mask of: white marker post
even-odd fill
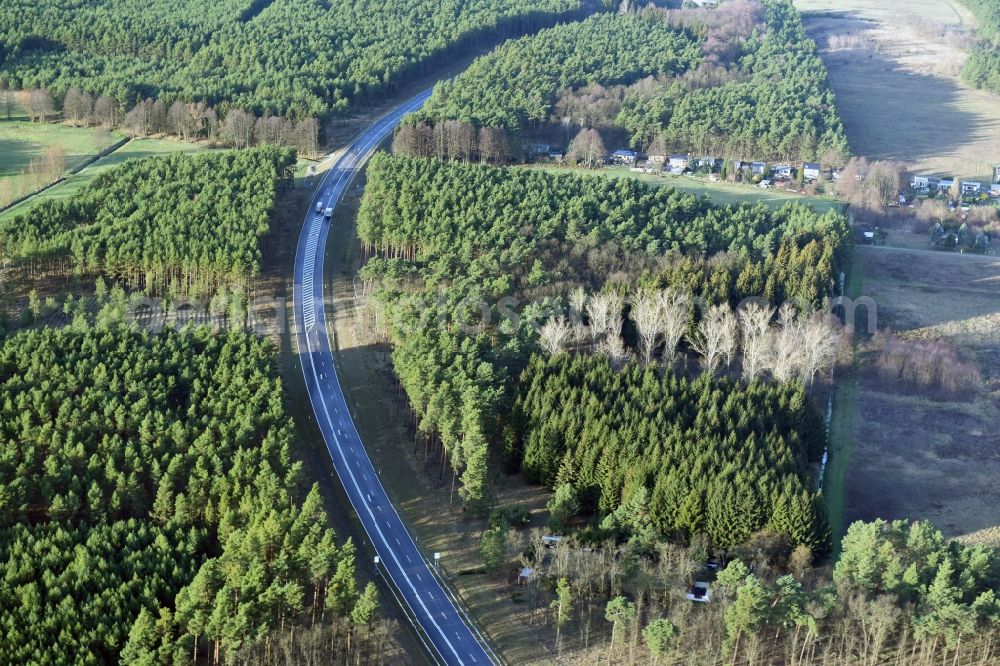
[[[435,568],[438,572],[440,569],[440,559],[441,555],[440,552],[435,552],[434,555],[434,560]]]

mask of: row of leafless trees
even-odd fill
[[[432,125],[423,122],[415,124],[407,123],[400,127],[393,140],[393,150],[396,154],[470,162],[474,161],[497,164],[509,162],[513,156],[512,141],[507,131],[500,127],[484,127],[478,129],[471,123],[454,120],[444,120]]]
[[[296,121],[277,116],[257,117],[253,114],[240,109],[230,109],[221,121],[215,109],[203,102],[187,103],[176,101],[168,107],[162,101],[149,98],[140,102],[124,115],[124,128],[133,135],[145,137],[155,134],[172,134],[186,141],[204,139],[211,141],[222,139],[237,148],[245,148],[255,145],[282,145],[294,147],[303,155],[316,155],[319,151],[319,121],[314,118],[307,118]]]
[[[964,360],[953,345],[943,340],[901,340],[890,331],[880,331],[872,341],[877,351],[875,367],[880,377],[888,381],[900,381],[926,388],[941,390],[953,395],[975,390],[982,386],[982,378],[975,364]]]
[[[849,344],[842,328],[832,315],[818,312],[803,314],[787,303],[779,309],[763,302],[751,302],[735,311],[727,304],[710,306],[696,323],[691,322],[695,304],[689,294],[672,289],[636,291],[629,300],[629,315],[638,336],[638,352],[642,361],[650,365],[658,351],[666,363],[672,363],[683,339],[700,358],[704,371],[713,374],[731,369],[739,359],[741,375],[748,381],[771,377],[779,382],[799,378],[809,385],[821,374],[833,369]],[[547,353],[557,354],[575,347],[588,347],[619,365],[631,356],[622,337],[626,299],[618,292],[603,292],[588,296],[582,288],[570,295],[570,315],[551,318],[540,328],[539,343]]]
[[[320,127],[317,118],[294,120],[276,116],[257,117],[253,114],[239,109],[229,110],[222,119],[215,109],[204,102],[189,102],[176,101],[168,106],[163,101],[149,98],[141,101],[123,115],[117,103],[109,97],[95,97],[72,86],[63,97],[62,112],[63,118],[77,126],[96,126],[109,130],[116,127],[122,127],[133,136],[145,137],[156,134],[174,135],[186,141],[205,140],[212,141],[223,140],[238,148],[245,148],[254,145],[281,145],[294,147],[303,155],[317,156],[320,150],[319,139]],[[15,103],[25,109],[32,121],[46,122],[57,116],[56,104],[45,90],[17,91],[0,90],[0,112],[10,117]]]

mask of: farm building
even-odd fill
[[[750,164],[751,173],[755,175],[765,175],[767,168],[767,162],[754,162]]]
[[[954,183],[954,179],[942,179],[938,181],[937,188],[940,191],[945,192],[951,189]]]
[[[671,154],[669,157],[669,166],[672,172],[678,170],[682,171],[688,168],[690,161],[690,156],[687,154]]]
[[[809,162],[803,162],[803,176],[806,181],[814,181],[819,179],[821,170],[821,166],[819,163]]]
[[[528,152],[533,156],[547,155],[550,152],[551,148],[550,144],[544,143],[531,143],[527,145]]]
[[[916,175],[912,177],[911,186],[914,191],[924,192],[928,191],[931,186],[931,178],[927,176],[920,176]]]

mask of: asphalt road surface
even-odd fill
[[[324,254],[330,224],[316,208],[335,207],[360,168],[406,114],[420,108],[430,94],[429,90],[394,109],[357,137],[326,175],[311,203],[297,246],[294,279],[295,334],[305,382],[315,415],[331,459],[353,507],[377,553],[382,573],[388,575],[409,611],[423,629],[422,640],[434,660],[440,663],[467,665],[500,663],[464,613],[446,592],[428,562],[424,559],[388,497],[370,460],[354,424],[338,379],[331,350],[332,346],[324,316],[323,276]]]

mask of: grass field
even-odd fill
[[[610,167],[597,170],[589,170],[571,167],[542,165],[529,167],[556,173],[570,173],[598,177],[616,178],[623,177],[636,178],[655,185],[669,187],[701,196],[705,195],[714,203],[721,205],[747,203],[763,203],[774,208],[778,208],[788,203],[804,203],[821,212],[831,209],[843,209],[843,203],[824,197],[808,197],[795,194],[759,189],[749,186],[720,182],[714,183],[686,176],[660,175],[633,172],[623,167]]]
[[[990,165],[1000,161],[1000,97],[967,87],[958,76],[966,55],[960,31],[942,37],[943,26],[971,27],[972,15],[956,1],[939,0],[796,0],[796,6],[807,12],[807,29],[820,46],[853,153],[875,159],[901,160],[917,172],[989,180]],[[857,35],[860,41],[846,48],[830,41],[831,36]]]
[[[861,293],[876,299],[880,327],[889,327],[904,339],[943,339],[955,344],[966,357],[975,362],[983,377],[983,385],[969,396],[951,397],[929,394],[909,384],[888,384],[860,366],[852,421],[854,449],[846,476],[845,520],[884,518],[928,519],[950,536],[994,533],[1000,523],[1000,405],[1000,259],[929,251],[876,247],[857,247],[864,282]]]
[[[850,369],[840,379],[833,391],[833,407],[829,435],[829,456],[823,479],[823,490],[831,531],[835,558],[839,553],[841,540],[847,528],[846,483],[854,452],[854,420],[858,382],[857,358]],[[864,256],[854,250],[845,276],[844,295],[856,300],[863,292]]]
[[[44,123],[32,123],[25,120],[15,119],[11,120],[0,120],[0,177],[14,176],[27,169],[32,159],[42,156],[46,150],[53,146],[61,148],[65,151],[67,168],[71,168],[92,157],[109,145],[123,137],[120,133],[101,133],[92,128],[80,128],[62,124]]]
[[[100,159],[78,173],[70,175],[61,183],[43,192],[0,214],[0,218],[17,214],[26,207],[45,199],[62,199],[71,196],[89,183],[101,173],[130,159],[181,152],[192,153],[208,150],[206,144],[195,144],[172,139],[159,139],[146,138],[132,140],[116,151]]]
[[[33,123],[28,121],[20,110],[16,109],[10,119],[0,119],[0,206],[38,189],[55,178],[52,171],[46,168],[44,174],[28,175],[33,159],[41,162],[50,149],[57,148],[62,151],[64,173],[92,158],[123,137],[121,133],[54,123]]]

